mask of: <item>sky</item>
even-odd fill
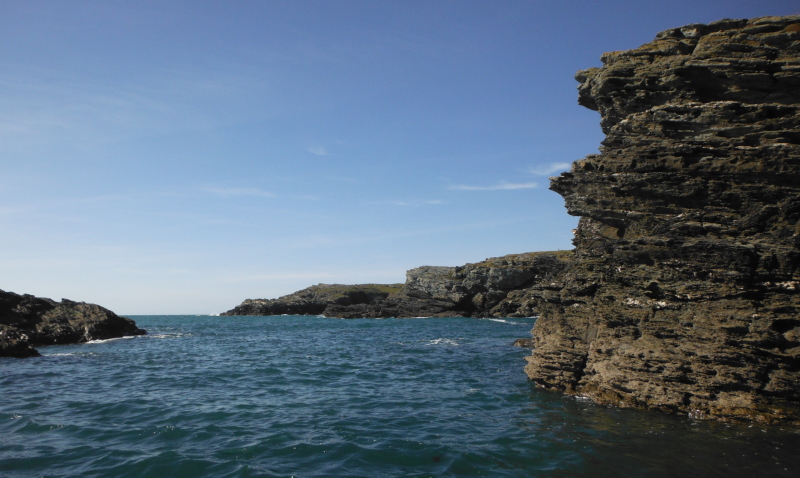
[[[96,303],[122,314],[216,314],[251,298],[274,298],[319,283],[403,283],[406,270],[423,265],[455,266],[513,253],[569,249],[577,218],[567,215],[561,197],[548,189],[548,177],[569,169],[570,163],[596,151],[603,137],[596,112],[577,106],[576,71],[599,65],[602,52],[636,48],[667,28],[722,19],[800,13],[797,1],[473,1],[469,0],[325,1],[79,1],[0,1],[0,290]]]

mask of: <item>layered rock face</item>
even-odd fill
[[[574,163],[570,172],[552,179],[551,188],[563,196],[569,213],[581,217],[574,239],[574,260],[546,294],[539,294],[534,302],[541,315],[533,330],[535,348],[525,372],[539,386],[587,396],[600,403],[662,410],[706,418],[800,423],[800,109],[800,16],[722,21],[673,29],[658,34],[656,40],[634,50],[604,54],[602,67],[578,72],[580,104],[600,112],[605,136],[600,153]]]
[[[109,310],[97,305],[63,299],[59,302],[30,295],[21,295],[0,290],[0,357],[24,357],[40,355],[33,347],[44,345],[82,343],[91,340],[99,340],[134,335],[144,335],[145,331],[138,328],[133,320],[118,316]]]
[[[532,316],[534,303],[539,298],[533,293],[523,293],[549,286],[555,276],[564,269],[572,252],[563,251],[519,254],[514,254],[456,267],[425,266],[408,270],[405,284],[383,285],[331,285],[321,284],[275,299],[261,299],[249,300],[221,315],[276,315],[285,314],[322,315],[342,318],[443,316],[482,317]]]

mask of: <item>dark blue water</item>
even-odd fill
[[[151,335],[75,346],[41,347],[44,357],[24,360],[0,359],[0,476],[19,477],[291,477],[394,477],[485,476],[489,477],[574,476],[799,476],[800,432],[790,429],[731,426],[639,411],[612,409],[532,387],[525,379],[523,358],[530,350],[509,346],[515,338],[528,336],[533,320],[424,319],[342,320],[311,317],[243,317],[141,316],[134,319]]]

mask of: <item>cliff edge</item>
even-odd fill
[[[800,16],[730,20],[684,26],[659,33],[654,41],[634,50],[603,54],[603,66],[579,72],[579,104],[599,112],[605,138],[600,153],[575,162],[569,172],[551,179],[551,189],[563,196],[569,213],[580,217],[574,240],[574,259],[560,278],[562,287],[536,303],[540,316],[533,330],[535,348],[525,372],[539,386],[588,397],[599,403],[660,410],[722,420],[800,423],[800,144]]]

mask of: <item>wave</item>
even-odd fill
[[[517,322],[515,322],[502,319],[494,318],[488,318],[484,320],[488,320],[503,323],[515,325],[521,325]]]
[[[179,338],[194,335],[190,333],[162,333],[160,334],[149,334],[142,337],[149,338],[160,339]]]
[[[430,341],[425,345],[445,345],[456,346],[460,345],[459,343],[452,339],[442,338],[438,338]]]
[[[132,339],[136,337],[137,336],[130,335],[132,336],[114,337],[116,338],[104,339],[96,339],[85,342],[85,344],[97,344],[115,341],[117,340],[128,339]]]

